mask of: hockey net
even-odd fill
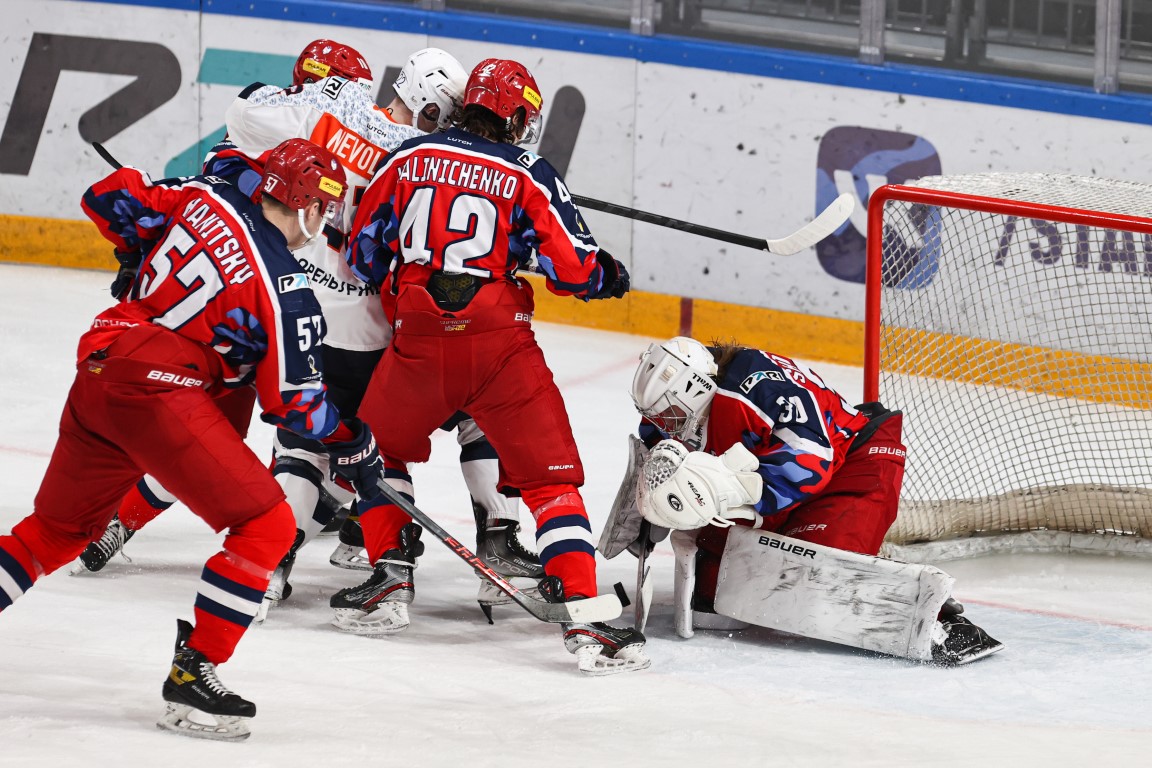
[[[898,518],[886,539],[885,554],[898,559],[933,561],[997,551],[1081,550],[1152,555],[1152,217],[1152,186],[1093,178],[1038,174],[982,174],[925,178],[912,185],[881,187],[869,203],[866,329],[865,397],[904,411],[907,464]]]

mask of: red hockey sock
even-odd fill
[[[532,513],[537,525],[537,542],[541,562],[547,574],[558,576],[564,584],[565,595],[592,597],[598,595],[596,575],[595,554],[590,525],[582,499],[575,486],[565,484],[533,489],[522,489],[522,498]]]
[[[150,499],[146,497],[137,483],[128,493],[121,502],[118,511],[118,517],[123,525],[130,530],[138,531],[171,505],[154,497]]]
[[[288,502],[282,502],[271,510],[230,529],[222,551],[210,558],[204,567],[195,605],[195,627],[187,645],[201,652],[214,664],[222,664],[228,660],[259,608],[273,571],[292,545],[295,535],[295,520]]]

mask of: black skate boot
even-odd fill
[[[269,610],[290,597],[292,593],[292,587],[288,580],[304,538],[304,530],[297,529],[295,538],[291,547],[272,574],[262,602],[253,620],[253,624],[261,624],[266,620]]]
[[[97,572],[103,569],[112,557],[121,552],[124,544],[136,533],[123,525],[117,516],[113,516],[105,531],[98,540],[89,544],[79,557],[79,562],[72,572],[73,575],[86,572]],[[125,555],[125,561],[132,562]]]
[[[950,597],[941,609],[938,623],[933,635],[933,646],[932,650],[933,662],[942,666],[957,666],[970,663],[1002,650],[1004,644],[992,638],[983,630],[962,616],[963,606]]]
[[[157,724],[160,728],[192,737],[228,741],[243,740],[251,734],[246,723],[256,714],[256,705],[226,688],[217,676],[216,667],[200,652],[187,646],[193,627],[188,621],[178,620],[178,636],[171,670],[162,687],[162,697],[167,703],[166,713]],[[193,713],[200,713],[201,717],[193,718]],[[212,718],[213,723],[201,722]]]
[[[566,650],[577,656],[579,671],[598,676],[645,669],[650,666],[651,661],[644,653],[645,637],[640,631],[630,628],[615,628],[603,622],[585,623],[561,623]],[[540,591],[548,602],[557,603],[566,602],[562,581],[557,576],[548,576],[540,582]],[[581,600],[584,596],[573,596],[570,600]]]
[[[476,554],[495,572],[511,581],[528,595],[535,598],[539,595],[536,583],[546,575],[537,555],[525,548],[517,535],[520,529],[519,521],[509,519],[489,520],[485,509],[473,499],[473,509],[477,527],[477,545]],[[505,593],[482,577],[477,600],[489,623],[493,623],[491,610],[492,606],[508,604],[513,601]],[[525,581],[520,583],[516,579]]]
[[[424,546],[419,540],[422,529],[414,523],[409,523],[400,530],[401,548],[387,550],[375,564],[371,575],[363,584],[341,590],[330,598],[330,606],[335,609],[334,626],[349,633],[378,636],[400,632],[409,625],[408,606],[414,599],[413,571],[416,567],[416,558],[423,554]]]
[[[372,565],[366,554],[363,534],[356,502],[354,501],[347,516],[341,526],[338,534],[340,543],[336,547],[330,557],[330,563],[338,568],[357,570],[373,570]]]

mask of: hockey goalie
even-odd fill
[[[954,579],[932,566],[908,564],[876,557],[885,534],[895,519],[905,459],[901,436],[902,414],[873,403],[852,407],[807,366],[777,354],[735,345],[706,346],[689,337],[653,344],[642,354],[631,393],[642,418],[639,441],[634,436],[631,465],[600,541],[601,553],[610,558],[627,547],[641,558],[668,530],[676,557],[675,591],[677,634],[691,638],[695,628],[733,629],[752,624],[872,651],[947,666],[966,664],[1001,650],[1003,645],[961,615],[963,607],[949,596]]]

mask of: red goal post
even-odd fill
[[[867,240],[864,395],[904,411],[908,460],[898,519],[888,536],[884,552],[900,559],[939,560],[1006,549],[1017,551],[1076,550],[1152,554],[1152,185],[1054,174],[973,174],[930,177],[909,185],[881,186],[870,197]]]

